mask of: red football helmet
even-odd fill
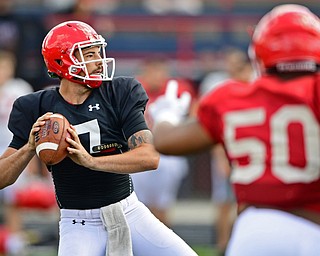
[[[285,72],[296,71],[316,71],[316,64],[320,64],[320,22],[318,17],[307,8],[303,6],[294,4],[287,4],[278,6],[273,9],[263,17],[255,28],[252,39],[252,43],[249,49],[249,53],[254,65],[260,64],[259,67],[255,66],[258,70],[262,69],[275,68],[279,71]]]
[[[115,69],[115,62],[114,58],[107,58],[105,49],[107,44],[102,36],[97,34],[97,32],[90,26],[84,22],[76,21],[68,21],[60,24],[51,29],[46,36],[42,44],[42,52],[49,74],[65,78],[71,81],[84,84],[92,88],[99,87],[103,81],[107,81],[112,80]],[[95,62],[102,62],[103,71],[101,75],[93,75],[89,73],[86,67],[87,62],[84,59],[82,49],[94,46],[101,46],[101,59],[94,61]],[[78,49],[82,60],[77,59],[74,54]],[[82,70],[86,75],[79,75]]]

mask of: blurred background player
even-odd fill
[[[209,71],[205,74],[200,82],[199,87],[199,91],[200,97],[215,89],[224,82],[229,79],[233,79],[247,83],[253,80],[254,76],[251,64],[247,53],[240,49],[233,47],[227,47],[221,51],[222,56],[223,56],[221,61],[223,64],[222,66],[221,64],[219,69]]]
[[[132,176],[136,193],[139,199],[153,212],[156,217],[164,223],[170,226],[169,212],[177,199],[179,189],[183,180],[188,173],[189,166],[187,158],[182,156],[171,156],[161,155],[159,165],[156,171],[139,173],[133,174]],[[149,99],[145,114],[149,127],[152,127],[152,120],[148,113],[148,105],[158,98],[160,96],[164,94],[168,82],[172,76],[169,70],[170,68],[170,64],[166,58],[159,56],[156,56],[145,59],[140,71],[140,75],[138,75],[138,79],[144,87],[148,95]],[[188,91],[194,96],[194,90],[191,83],[183,79],[179,79],[179,92]]]
[[[49,209],[54,203],[54,194],[53,189],[50,189],[50,183],[46,184],[42,186],[41,171],[41,165],[36,156],[27,167],[24,173],[15,184],[8,187],[0,191],[2,204],[3,222],[2,232],[0,245],[2,244],[0,252],[12,255],[23,255],[26,251],[28,240],[22,217],[24,208],[42,208],[41,204],[49,204]],[[3,153],[11,141],[12,135],[7,126],[11,109],[15,100],[21,96],[33,92],[32,86],[23,79],[15,77],[16,61],[14,54],[10,51],[4,50],[0,50],[0,139],[0,155]],[[37,187],[36,192],[31,191],[35,188],[35,184]]]
[[[211,198],[214,204],[217,208],[217,217],[214,222],[214,226],[216,230],[217,238],[217,248],[222,254],[225,250],[229,240],[233,222],[236,216],[236,203],[232,187],[230,181],[231,167],[222,145],[219,144],[214,146],[210,152],[211,154],[211,161],[210,161],[212,184],[211,188],[212,190]],[[229,47],[222,52],[224,56],[224,69],[220,70],[213,70],[206,75],[200,84],[199,91],[201,97],[202,97],[223,85],[228,79],[236,80],[245,83],[250,83],[253,78],[253,70],[249,58],[245,52],[240,49]]]
[[[14,100],[20,96],[33,92],[32,86],[24,80],[20,78],[16,78],[15,76],[16,60],[14,55],[10,51],[0,50],[0,94],[1,98],[0,105],[1,103],[0,112],[1,121],[0,126],[1,131],[0,142],[0,149],[1,153],[5,150],[11,140],[11,133],[7,127],[7,123],[12,106]]]
[[[11,140],[12,135],[7,126],[9,116],[14,100],[18,97],[33,91],[32,86],[22,79],[15,77],[16,60],[14,55],[10,51],[0,50],[0,126],[0,155],[5,151]],[[21,218],[21,213],[15,203],[15,193],[25,178],[21,177],[16,185],[9,187],[4,190],[0,191],[2,204],[3,222],[3,226],[1,230],[2,236],[1,234],[2,244],[1,253],[7,253],[15,255],[20,255],[25,249],[26,242],[22,233],[23,229],[23,226]]]
[[[149,109],[155,119],[154,138],[156,148],[163,154],[182,155],[207,149],[220,142],[225,148],[232,167],[230,176],[237,200],[239,216],[234,224],[226,255],[231,256],[268,256],[273,255],[290,256],[319,255],[320,247],[320,155],[320,116],[319,107],[320,93],[319,89],[320,79],[318,69],[320,62],[320,19],[304,6],[291,4],[277,6],[264,16],[255,28],[250,49],[250,56],[259,76],[250,85],[234,80],[230,80],[203,98],[200,102],[196,119],[189,119],[177,125],[188,107],[190,95],[183,95],[179,98],[175,97],[177,89],[173,87],[166,91],[166,97],[159,98]]]

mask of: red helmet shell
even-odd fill
[[[102,78],[95,76],[90,77],[88,73],[86,77],[81,77],[83,80],[75,78],[81,71],[85,69],[85,62],[80,63],[74,55],[74,51],[80,48],[81,45],[88,47],[94,45],[101,45],[103,48],[103,52],[102,61],[107,60],[104,49],[106,45],[104,38],[100,35],[89,25],[83,22],[77,21],[66,21],[52,28],[45,37],[42,46],[42,53],[46,65],[49,72],[56,74],[57,76],[62,77],[74,82],[86,84],[91,87],[98,87],[103,80],[112,80],[114,70],[111,77],[104,77]],[[108,57],[109,63],[111,59],[114,63],[114,59]]]
[[[298,5],[289,4],[276,7],[262,18],[255,29],[252,40],[252,46],[251,46],[257,60],[260,60],[265,68],[269,68],[274,66],[279,63],[295,61],[313,61],[320,64],[320,25],[319,18],[305,7]]]

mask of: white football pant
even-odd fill
[[[320,256],[320,226],[310,221],[286,212],[278,210],[249,207],[240,214],[234,225],[233,232],[227,249],[226,256],[311,256]]]
[[[131,233],[133,252],[134,256],[196,256],[197,254],[178,236],[170,229],[163,224],[151,213],[147,207],[138,200],[134,192],[128,197],[121,201],[126,219],[130,227]],[[100,218],[100,209],[84,210],[69,210],[61,209],[61,219],[59,224],[60,234],[59,249],[58,256],[106,256],[107,232]]]

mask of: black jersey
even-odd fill
[[[30,131],[37,118],[47,112],[62,113],[76,129],[82,144],[91,155],[96,156],[118,154],[129,150],[127,140],[135,132],[148,128],[144,119],[144,111],[148,98],[141,84],[133,78],[125,77],[118,77],[109,82],[104,82],[98,89],[93,89],[91,94],[83,104],[77,105],[70,104],[63,99],[57,88],[39,91],[19,98],[15,102],[10,117],[8,126],[14,135],[10,147],[18,149],[27,143]],[[73,162],[70,158],[66,158],[61,163],[47,167],[52,174],[55,187],[58,204],[60,208],[73,209],[88,209],[99,208],[119,201],[127,197],[133,190],[131,178],[129,174],[117,174],[91,170]]]

